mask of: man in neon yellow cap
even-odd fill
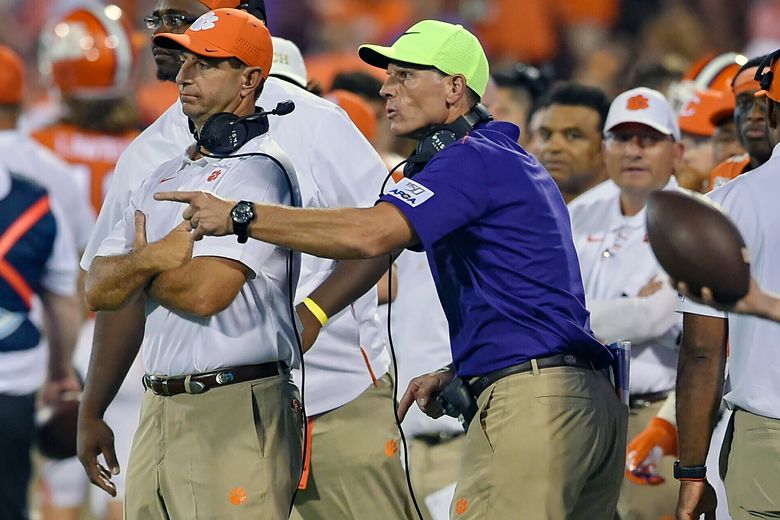
[[[324,257],[341,258],[378,257],[406,248],[425,250],[449,327],[453,365],[412,380],[398,407],[402,419],[413,402],[433,418],[443,415],[436,396],[458,384],[476,401],[461,403],[459,411],[469,427],[451,517],[461,519],[551,518],[556,519],[613,519],[622,478],[625,451],[627,415],[603,370],[613,357],[591,332],[565,203],[550,175],[517,144],[519,129],[511,123],[495,122],[479,103],[488,82],[488,63],[478,39],[462,27],[428,19],[413,26],[390,47],[361,46],[360,58],[388,71],[382,91],[392,132],[419,142],[405,169],[406,177],[396,184],[372,208],[308,210],[257,204],[248,234],[253,238]],[[235,203],[204,192],[158,192],[156,199],[189,203],[182,216],[190,221],[195,236],[233,234],[228,215]]]

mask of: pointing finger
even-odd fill
[[[154,194],[154,199],[158,201],[169,201],[185,203],[190,203],[200,192],[184,191],[175,191],[173,192],[159,192]]]

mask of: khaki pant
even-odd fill
[[[625,459],[627,410],[619,402],[607,377],[599,372],[568,367],[558,367],[517,374],[503,378],[483,392],[478,399],[479,411],[467,433],[465,451],[450,515],[453,520],[507,520],[511,519],[548,520],[612,520],[621,484]]]
[[[774,519],[780,518],[780,420],[759,416],[743,410],[736,410],[733,415],[733,425],[729,425],[724,442],[722,455],[728,457],[728,465],[725,472],[725,483],[730,513],[733,520]],[[733,427],[733,437],[729,443],[730,431]]]
[[[393,415],[391,378],[386,375],[353,401],[316,417],[312,420],[312,446],[309,477],[305,490],[299,490],[295,502],[296,513],[291,517],[307,520],[399,520],[414,518],[400,457],[400,439]]]
[[[409,449],[409,460],[412,483],[424,520],[429,520],[433,517],[425,504],[425,497],[434,493],[456,482],[465,444],[465,435],[461,435],[433,444],[417,438],[411,438]]]
[[[125,518],[129,520],[215,520],[230,519],[281,520],[287,518],[292,496],[301,472],[302,427],[297,388],[287,378],[271,377],[216,388],[199,395],[182,394],[170,397],[160,397],[147,390],[143,400],[139,425],[130,455],[125,503]]]
[[[658,520],[665,517],[674,518],[679,491],[679,482],[673,478],[673,470],[674,456],[664,456],[656,469],[656,473],[667,480],[662,484],[655,486],[637,484],[627,479],[624,480],[618,505],[618,512],[621,520]],[[632,439],[645,429],[650,421],[658,412],[663,405],[663,400],[651,404],[647,407],[630,409],[628,426],[628,439]]]

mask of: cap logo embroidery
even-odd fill
[[[198,31],[211,29],[215,27],[215,22],[219,21],[219,17],[212,11],[203,15],[194,22],[190,27],[190,31],[196,32]]]
[[[274,53],[273,56],[273,63],[288,64],[289,64],[289,56],[288,54],[278,53]]]
[[[637,95],[632,97],[627,100],[626,108],[629,110],[643,110],[649,108],[649,99],[645,96],[641,95]]]

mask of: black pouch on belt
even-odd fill
[[[449,384],[440,392],[435,396],[436,400],[446,415],[456,418],[460,421],[465,431],[468,431],[469,424],[478,411],[477,401],[469,386],[462,378],[455,376]]]

